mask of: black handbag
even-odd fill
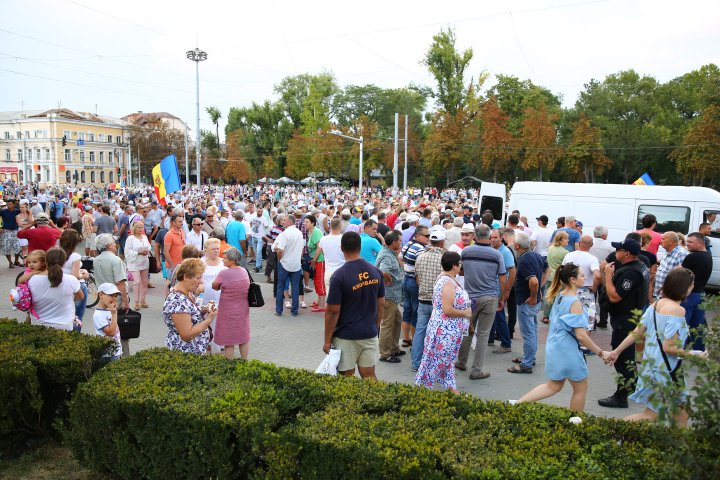
[[[128,308],[127,310],[118,309],[117,316],[118,326],[120,330],[120,335],[121,339],[134,339],[140,336],[141,313]]]
[[[248,302],[250,307],[261,307],[265,304],[260,285],[255,283],[248,269],[246,267],[245,269],[249,276],[250,284],[248,292]]]
[[[157,264],[157,258],[153,255],[149,255],[149,273],[151,274],[160,273],[162,269]]]

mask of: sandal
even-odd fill
[[[516,358],[512,359],[512,362],[517,364],[521,364],[522,360],[521,356]],[[534,367],[536,364],[536,362],[534,362],[533,365]]]
[[[412,346],[412,340],[407,340],[403,339],[402,343],[402,347],[407,348]]]
[[[548,317],[544,317],[541,319],[542,323],[547,324],[549,324],[549,319]]]
[[[134,306],[134,310],[137,311],[140,309],[140,305],[139,303],[135,303]]]
[[[532,368],[524,367],[521,365],[515,365],[515,366],[508,368],[508,372],[513,373],[532,374],[533,370]]]
[[[312,309],[311,307],[311,312],[319,313],[323,313],[326,312],[326,308],[313,307]]]
[[[289,308],[287,309],[291,308],[291,303],[290,301],[286,301],[285,304],[285,308]]]
[[[300,308],[308,308],[307,304],[303,301],[300,306],[302,307]]]

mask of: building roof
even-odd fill
[[[183,121],[179,118],[167,112],[150,112],[146,113],[141,111],[137,111],[139,112],[131,114],[122,117],[122,120],[126,121],[133,124],[141,126],[151,123],[166,119]]]
[[[87,112],[78,112],[65,108],[56,108],[58,109],[42,110],[8,111],[4,112],[0,112],[0,122],[9,122],[28,119],[27,120],[48,118],[54,114],[56,118],[70,120],[100,123],[118,126],[125,126],[129,124],[126,121],[113,117],[95,114]]]

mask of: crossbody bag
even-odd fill
[[[660,349],[664,362],[672,380],[676,383],[680,383],[682,379],[678,375],[677,373],[682,363],[682,359],[678,359],[678,361],[674,369],[670,366],[669,358],[664,350],[662,342],[659,336],[656,318],[656,312],[657,302],[653,309],[653,319],[654,323],[656,340]]]

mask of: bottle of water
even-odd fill
[[[200,293],[196,298],[196,304],[199,308],[200,307],[203,305],[204,299],[204,293]]]

